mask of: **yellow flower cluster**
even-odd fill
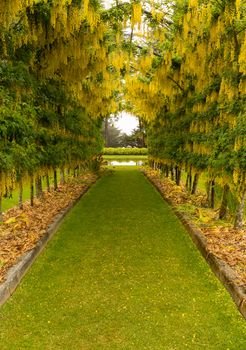
[[[138,3],[133,3],[133,11],[131,21],[132,28],[133,27],[136,25],[140,28],[141,23],[142,19],[142,7],[141,2],[136,2]]]

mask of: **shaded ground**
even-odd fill
[[[82,199],[68,216],[57,234],[35,264],[11,299],[0,311],[0,349],[75,349],[82,350],[121,349],[178,350],[188,349],[245,350],[246,338],[246,323],[236,309],[228,294],[213,275],[169,207],[163,201],[161,197],[140,172],[133,168],[121,168],[104,176]]]

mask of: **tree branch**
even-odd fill
[[[154,48],[153,54],[158,57],[162,57],[161,53],[160,55]],[[140,46],[142,45],[136,44],[135,46],[140,49],[144,49],[144,47]]]
[[[183,92],[184,90],[184,88],[170,76],[167,76],[168,80],[169,79],[179,87],[179,90],[180,88]]]

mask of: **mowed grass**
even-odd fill
[[[0,350],[26,349],[45,350],[50,349],[107,350],[180,350],[187,349],[228,350],[246,350],[246,324],[227,293],[214,276],[194,246],[184,229],[159,194],[135,167],[119,167],[114,171],[110,171],[99,180],[70,213],[47,248],[35,263],[13,296],[0,310]]]
[[[12,208],[18,205],[19,195],[19,191],[17,187],[16,189],[14,189],[12,194],[10,198],[3,198],[2,203],[2,207],[3,211],[7,211],[7,210]],[[28,200],[30,196],[30,191],[29,186],[30,185],[25,183],[23,187],[23,201],[24,201]]]

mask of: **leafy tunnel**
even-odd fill
[[[55,191],[58,185],[58,169],[62,180],[66,172],[89,168],[95,170],[99,168],[103,150],[102,125],[110,115],[125,111],[138,117],[147,135],[148,159],[150,167],[169,180],[176,190],[182,179],[190,196],[196,194],[199,180],[203,184],[206,195],[206,208],[214,209],[217,200],[219,219],[224,219],[229,214],[234,231],[243,236],[240,230],[244,228],[246,191],[246,0],[19,0],[0,0],[0,223],[2,219],[2,198],[10,197],[16,187],[19,191],[19,207],[23,207],[23,184],[30,184],[31,202],[33,206],[35,184],[37,197],[42,194],[42,182],[46,178],[48,190],[51,173]],[[128,281],[117,256],[134,261],[127,266],[133,281],[138,276],[136,295],[141,295],[144,284],[147,297],[154,295],[152,306],[155,313],[160,302],[160,292],[164,300],[176,290],[176,301],[182,300],[183,311],[168,303],[166,312],[153,316],[149,349],[161,349],[158,316],[166,327],[170,345],[179,342],[179,348],[209,348],[205,342],[209,340],[212,349],[245,349],[245,330],[242,321],[225,313],[224,297],[210,280],[201,278],[205,264],[200,266],[198,253],[192,251],[192,259],[184,252],[191,245],[179,222],[173,234],[173,214],[139,172],[124,169],[102,178],[89,195],[72,214],[74,229],[70,237],[65,226],[63,235],[52,243],[58,250],[58,256],[50,250],[45,253],[49,263],[67,269],[69,285],[57,295],[52,294],[61,318],[49,308],[49,295],[43,308],[42,297],[27,305],[19,292],[17,299],[24,308],[27,316],[34,310],[46,311],[40,323],[36,322],[35,315],[33,331],[49,349],[50,321],[67,320],[59,298],[71,294],[65,301],[72,307],[69,312],[81,315],[76,303],[79,293],[71,287],[74,276],[81,279],[79,284],[81,303],[94,298],[96,311],[110,274],[111,288],[120,292],[121,305],[115,304],[114,323],[122,322],[122,334],[114,333],[108,306],[114,298],[108,293],[103,313],[109,319],[107,336],[113,336],[115,348],[119,348],[118,340],[128,336],[124,321],[118,319],[119,308],[123,313],[132,302],[130,298],[125,306],[124,290],[129,293]],[[64,276],[63,269],[49,271],[50,280],[42,261],[46,260],[45,254],[36,267],[42,270],[42,275],[30,274],[31,288],[25,289],[32,294],[37,279],[45,292],[58,293],[52,284],[57,277],[57,286],[61,287]],[[7,335],[9,342],[15,341],[19,350],[16,328],[29,349],[28,330],[23,333],[22,323],[17,321],[14,327],[10,324],[15,317],[15,300],[8,307],[12,316],[5,318],[0,340]],[[135,344],[124,348],[139,349],[148,348],[144,342],[148,336],[149,322],[146,317],[144,328],[135,319],[145,311],[137,302],[136,311],[128,319],[130,325],[134,324],[141,337],[136,340],[134,328],[130,327]],[[102,272],[100,263],[94,281],[103,280],[102,291],[91,284],[89,289],[74,269],[74,264],[87,278],[90,273],[83,267],[91,261],[93,267],[96,253],[106,266]],[[92,338],[96,348],[107,348],[107,337],[99,339],[93,318],[91,333],[84,329],[89,338],[83,346],[88,349]],[[170,277],[170,271],[185,275],[190,268],[192,272],[189,288]],[[68,349],[71,342],[72,324],[60,323]],[[117,215],[120,222],[114,235],[108,236],[107,226]],[[180,329],[178,341],[168,329],[176,329],[186,322],[184,335]],[[141,276],[142,261],[147,253],[150,264]],[[209,311],[212,307],[220,312],[212,313],[211,324],[204,315],[204,310]],[[128,219],[129,234],[122,238],[122,227]],[[193,278],[199,282],[195,291],[199,297],[192,299]],[[186,317],[191,309],[196,320],[198,309],[200,323],[195,323],[191,317]],[[150,256],[154,243],[157,252],[154,265]],[[128,195],[135,207],[128,216]],[[174,288],[171,284],[161,285],[163,272],[167,281],[174,281]],[[149,266],[158,277],[153,282],[148,271]],[[55,334],[53,339],[57,349],[61,346],[59,337]],[[136,224],[136,218],[144,217],[145,225]],[[103,225],[105,230],[98,241],[97,233]],[[115,284],[115,271],[118,271],[119,286]],[[217,324],[223,324],[223,333],[219,334]],[[213,297],[211,304],[207,292],[210,288]],[[174,256],[178,246],[182,254]],[[81,250],[89,248],[81,259]],[[191,334],[190,327],[197,329],[197,333]],[[125,189],[123,184],[127,181],[131,184]],[[163,214],[171,219],[165,223]],[[153,234],[153,222],[158,230]],[[168,238],[168,245],[164,238],[164,230]],[[77,235],[83,238],[79,246]],[[67,256],[66,246],[72,250]],[[72,340],[74,345],[78,339],[74,336]],[[83,241],[85,230],[88,240]],[[246,252],[242,245],[240,254]],[[197,343],[196,335],[203,342]],[[119,187],[118,198],[114,195]],[[4,264],[0,258],[0,269]],[[137,268],[132,270],[133,262]],[[139,195],[133,195],[135,189]]]
[[[236,227],[242,227],[242,216],[246,193],[246,120],[245,116],[246,84],[246,8],[244,0],[173,0],[136,1],[62,0],[15,0],[0,2],[0,170],[1,194],[8,195],[16,182],[21,187],[24,178],[34,178],[46,174],[48,169],[62,169],[69,165],[76,167],[78,163],[92,163],[101,152],[103,144],[100,131],[102,121],[111,114],[126,110],[139,117],[147,131],[149,156],[152,165],[171,173],[175,170],[177,184],[182,171],[187,172],[188,187],[194,191],[199,177],[205,170],[208,174],[208,189],[209,205],[213,207],[213,193],[215,181],[219,183],[225,195],[230,190],[236,200],[237,206],[232,209]],[[220,216],[226,215],[223,207]]]

